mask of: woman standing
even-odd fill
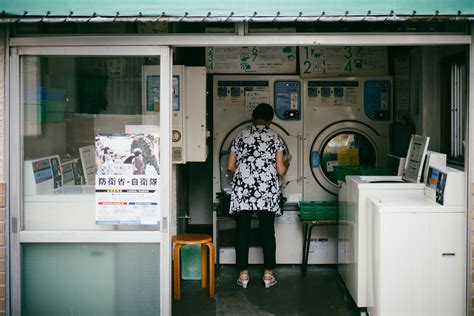
[[[249,281],[248,266],[249,237],[252,213],[256,211],[259,221],[259,226],[264,258],[264,274],[263,279],[266,289],[277,283],[272,271],[276,265],[275,253],[276,249],[276,244],[274,226],[274,218],[282,214],[279,203],[280,192],[279,191],[278,176],[283,176],[287,170],[289,162],[284,160],[284,143],[278,134],[269,127],[274,115],[273,109],[269,104],[261,103],[252,112],[253,123],[238,134],[232,144],[228,162],[228,170],[235,173],[233,180],[230,209],[230,214],[235,214],[237,227],[236,232],[236,259],[240,274],[237,283],[245,289]]]

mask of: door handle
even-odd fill
[[[303,155],[303,143],[304,139],[302,134],[300,133],[298,134],[297,135],[297,154],[298,156],[296,160],[297,160],[297,181],[299,184],[302,180],[303,181]]]

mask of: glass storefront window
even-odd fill
[[[144,65],[159,65],[159,57],[43,57],[30,56],[22,58],[23,150],[23,184],[24,191],[23,230],[159,230],[152,211],[158,208],[158,200],[144,192],[159,183],[159,72],[156,77],[143,79],[143,69]],[[97,187],[98,182],[103,184],[102,191]],[[98,196],[107,196],[102,201]]]
[[[160,244],[91,244],[75,243],[73,244],[23,244],[21,248],[22,258],[21,270],[22,274],[22,315],[160,315]]]

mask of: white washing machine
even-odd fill
[[[341,184],[341,193],[339,197],[340,204],[344,205],[343,212],[340,217],[338,228],[338,241],[341,246],[338,270],[350,294],[359,308],[365,308],[372,303],[368,293],[369,289],[368,284],[368,224],[367,207],[370,198],[415,198],[423,194],[424,186],[420,181],[429,141],[429,137],[413,135],[408,150],[403,177],[397,176],[346,176],[346,184]],[[430,156],[435,162],[440,156],[435,154]]]
[[[304,155],[305,159],[304,168],[305,179],[303,196],[305,200],[333,199],[338,193],[339,189],[334,173],[334,167],[338,165],[351,164],[372,166],[385,164],[385,158],[389,149],[389,126],[392,121],[392,77],[373,77],[371,78],[354,78],[312,79],[304,81]],[[350,148],[357,150],[348,153],[343,150]]]
[[[465,315],[465,286],[466,252],[466,210],[465,206],[466,194],[466,181],[464,172],[449,168],[432,167],[428,174],[428,180],[424,190],[418,198],[411,199],[404,196],[397,198],[393,196],[383,198],[371,199],[369,209],[369,253],[369,295],[371,303],[368,308],[369,314],[374,316],[383,315]]]
[[[271,128],[282,137],[287,151],[292,157],[289,169],[280,182],[283,195],[287,200],[283,216],[276,218],[275,225],[277,244],[276,258],[278,263],[290,264],[301,263],[302,257],[302,247],[294,247],[295,244],[302,245],[302,231],[296,207],[297,203],[302,197],[303,178],[302,153],[303,131],[302,81],[296,76],[218,75],[213,77],[213,127],[214,131],[213,144],[213,186],[214,202],[218,203],[216,197],[217,193],[231,191],[232,174],[227,173],[227,159],[231,144],[238,132],[247,126],[251,124],[253,110],[260,102],[268,103],[274,107],[275,114]],[[222,247],[219,251],[219,263],[235,263],[235,251],[233,247]],[[249,263],[263,263],[263,256],[259,247],[251,247],[249,253]],[[218,226],[222,229],[232,229],[233,221],[226,221]],[[216,237],[216,215],[214,211],[214,237]]]
[[[340,188],[335,173],[336,166],[347,165],[380,166],[385,164],[385,158],[389,149],[389,126],[392,121],[392,77],[371,77],[363,78],[352,78],[316,79],[304,80],[304,162],[303,167],[304,181],[303,199],[307,201],[335,200]],[[311,248],[316,250],[309,253],[309,263],[318,264],[324,263],[333,264],[338,263],[338,251],[346,252],[344,241],[338,243],[337,226],[322,226],[313,228]],[[340,205],[339,213],[344,212],[344,205]],[[326,251],[315,251],[320,248]]]

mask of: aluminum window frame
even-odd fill
[[[9,86],[8,119],[9,136],[8,141],[9,180],[10,214],[10,288],[11,297],[10,309],[12,314],[21,315],[21,243],[75,243],[79,242],[94,243],[159,243],[163,245],[169,245],[170,241],[169,219],[171,206],[171,194],[169,183],[171,183],[171,118],[172,90],[171,79],[172,51],[170,47],[153,45],[143,46],[126,45],[122,46],[113,46],[106,45],[96,46],[81,45],[80,47],[62,46],[22,47],[11,47],[10,52]],[[160,200],[161,226],[159,231],[91,231],[22,231],[23,196],[23,106],[17,106],[22,104],[22,86],[21,82],[22,68],[21,58],[25,56],[147,56],[160,57],[160,82],[161,88],[160,101],[162,105],[159,125],[162,138],[160,153],[161,166],[167,166],[161,169],[160,182]],[[161,246],[160,251],[160,284],[160,314],[166,315],[171,314],[171,247]]]

